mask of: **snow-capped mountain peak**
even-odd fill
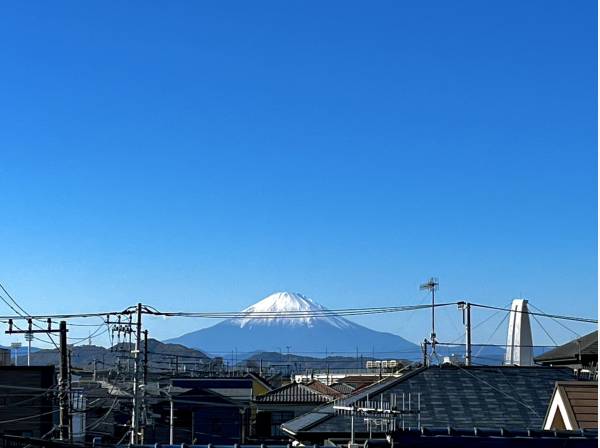
[[[352,326],[351,322],[343,318],[331,315],[322,315],[327,312],[326,308],[307,297],[299,293],[287,292],[283,291],[272,294],[242,311],[246,315],[242,318],[236,319],[232,322],[242,327],[246,327],[270,325],[303,326],[313,327],[318,323],[326,324],[341,328]]]

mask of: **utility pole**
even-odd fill
[[[25,334],[25,338],[28,344],[27,357],[27,366],[31,366],[31,345],[33,338],[33,334],[31,333],[32,327],[32,319],[28,319],[28,328],[29,332]]]
[[[140,391],[140,361],[141,336],[142,312],[142,304],[138,302],[137,307],[136,338],[135,349],[133,350],[134,360],[133,396],[133,401],[131,425],[131,433],[130,444],[138,444],[140,440],[140,419],[141,407],[139,389]]]
[[[148,377],[148,330],[144,330],[144,364],[143,369],[144,367],[143,381],[145,387],[147,385]]]
[[[59,414],[60,428],[59,426],[60,438],[62,440],[68,440],[70,437],[70,419],[69,415],[70,401],[70,392],[68,389],[68,378],[69,374],[68,367],[68,357],[67,334],[67,330],[66,321],[60,321],[59,328],[60,365],[59,398],[59,406],[60,410]]]
[[[471,332],[471,314],[470,316],[471,308],[471,303],[462,301],[458,303],[459,310],[460,308],[463,312],[463,323],[465,327],[465,366],[472,366],[472,355]]]
[[[143,419],[143,423],[141,427],[141,444],[144,444],[145,434],[145,427],[147,415],[146,402],[146,390],[148,382],[148,330],[144,330],[144,352],[143,375],[143,380],[142,401]]]
[[[436,353],[435,352],[436,339],[435,326],[435,291],[439,289],[439,283],[437,278],[431,277],[428,281],[420,286],[420,290],[426,290],[431,292],[432,300],[432,313],[431,320],[432,324],[431,337],[432,354]]]
[[[174,406],[172,394],[173,393],[169,392],[170,405],[169,430],[169,444],[172,445],[174,444]]]
[[[50,334],[59,332],[59,345],[60,365],[59,390],[59,436],[61,440],[68,440],[71,436],[71,424],[69,408],[70,408],[69,366],[67,337],[67,325],[66,321],[60,321],[59,325],[59,329],[52,329],[52,321],[49,317],[47,320],[47,328],[45,329],[38,326],[39,329],[32,330],[32,320],[28,319],[29,323],[27,330],[13,329],[13,319],[8,319],[8,330],[5,331],[6,334],[23,334],[33,337],[33,334],[40,333]],[[18,343],[19,348],[22,345]]]

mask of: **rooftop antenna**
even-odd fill
[[[439,289],[439,282],[437,278],[432,277],[425,283],[420,285],[420,290],[426,290],[431,292],[432,302],[432,324],[431,337],[430,335],[431,340],[432,354],[435,353],[436,338],[435,327],[435,291]]]

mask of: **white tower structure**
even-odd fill
[[[528,306],[527,305],[528,301],[524,299],[515,299],[512,303],[511,307],[505,358],[504,364],[508,365],[527,366],[533,365],[533,344]]]

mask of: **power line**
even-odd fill
[[[558,324],[569,331],[577,336],[578,338],[582,336],[576,332],[568,327],[558,320],[551,317],[551,319],[555,321]],[[543,313],[543,311],[539,308],[532,304],[530,304],[532,307],[538,311]]]
[[[0,287],[8,297],[12,301],[16,307],[24,313],[28,319],[32,319],[28,312],[24,308],[19,305],[6,289],[0,281]],[[14,311],[21,316],[21,312],[17,310],[0,294],[1,300],[6,304]],[[47,334],[48,338],[55,347],[58,348],[56,343],[50,334]],[[29,321],[38,328],[42,328],[40,326],[31,320]],[[33,337],[37,339],[39,338]]]
[[[339,309],[303,310],[293,311],[271,311],[213,312],[163,312],[156,310],[145,311],[146,313],[157,316],[172,317],[213,318],[221,319],[226,318],[235,318],[239,319],[250,318],[283,318],[288,319],[317,317],[362,315],[411,311],[436,307],[443,307],[457,304],[457,302],[448,303],[400,306],[392,307],[343,308]]]
[[[510,312],[517,313],[521,313],[533,315],[540,316],[552,319],[556,319],[573,321],[585,323],[591,323],[598,324],[598,320],[594,319],[581,317],[571,316],[557,315],[538,312],[525,311],[519,310],[513,310],[508,308],[504,308],[474,303],[471,303],[472,306],[482,308],[491,309]]]

